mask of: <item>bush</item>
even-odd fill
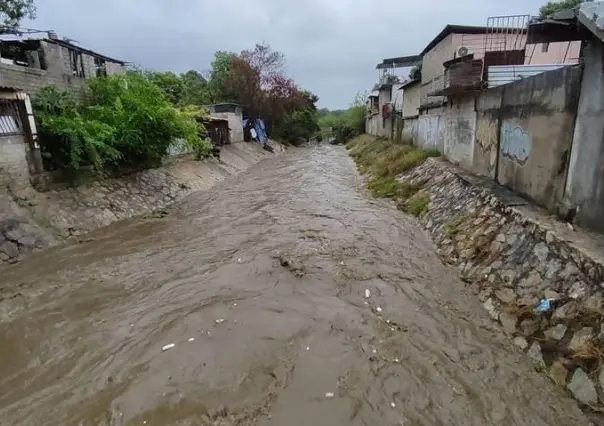
[[[110,145],[114,135],[114,130],[111,126],[96,120],[87,119],[79,113],[76,102],[69,94],[60,91],[54,87],[47,87],[41,91],[36,101],[36,117],[38,121],[39,138],[43,160],[46,169],[51,170],[63,169],[69,176],[74,176],[81,167],[92,166],[97,170],[101,170],[107,160],[116,161],[122,154]]]
[[[36,101],[35,107],[40,129],[40,142],[46,164],[53,169],[64,169],[76,174],[81,167],[92,166],[98,170],[110,168],[145,168],[159,166],[170,145],[175,139],[182,139],[200,158],[210,153],[211,147],[199,137],[203,129],[195,118],[200,114],[199,110],[178,109],[173,106],[160,88],[141,73],[132,72],[122,75],[93,79],[89,81],[90,93],[87,102],[78,104],[71,96],[52,87],[43,89]]]

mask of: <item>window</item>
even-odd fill
[[[72,75],[84,78],[85,76],[83,64],[83,58],[82,53],[77,51],[73,49],[69,49],[69,56]]]
[[[547,53],[549,49],[549,44],[551,43],[542,43],[542,51],[543,53]]]
[[[96,70],[96,76],[99,77],[103,77],[107,76],[107,74],[106,61],[103,59],[98,57],[94,57],[94,61]]]

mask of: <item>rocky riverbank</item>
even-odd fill
[[[430,202],[419,219],[434,240],[444,262],[458,266],[461,275],[481,301],[491,317],[500,324],[516,345],[534,361],[537,368],[543,370],[555,382],[564,387],[583,405],[598,410],[604,409],[604,370],[601,366],[604,356],[603,294],[604,268],[600,258],[600,238],[573,229],[571,225],[558,222],[524,200],[480,178],[465,174],[457,168],[441,160],[429,159],[401,176],[399,180],[423,187],[430,196]]]

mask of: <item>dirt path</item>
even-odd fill
[[[511,346],[456,277],[455,271],[441,264],[425,234],[400,212],[365,196],[353,164],[342,148],[318,147],[264,161],[233,179],[182,201],[164,218],[143,218],[122,222],[88,235],[83,243],[52,249],[0,272],[0,424],[12,425],[366,425],[589,425],[575,403],[528,364],[527,359]]]

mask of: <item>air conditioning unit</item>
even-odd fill
[[[456,48],[455,54],[455,58],[459,58],[462,57],[469,55],[473,53],[472,49],[469,48],[465,46],[460,46]]]

